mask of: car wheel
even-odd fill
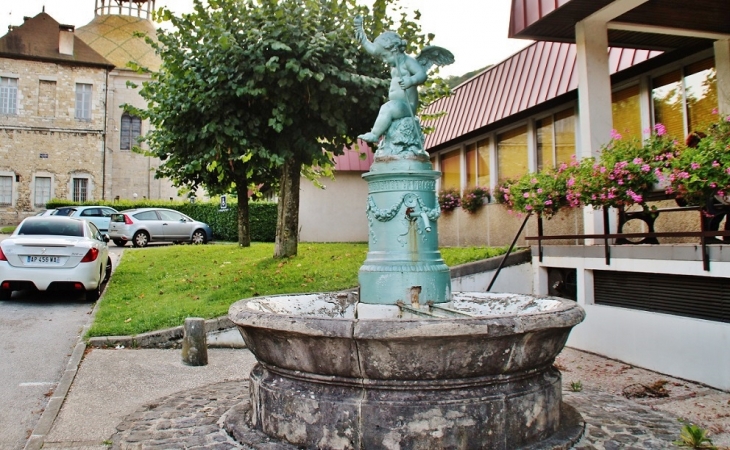
[[[126,246],[126,245],[128,241],[123,240],[119,239],[112,240],[116,246],[122,247]]]
[[[107,260],[105,270],[105,283],[109,281],[112,273],[112,263],[111,258],[107,258]]]
[[[12,295],[12,290],[8,289],[0,289],[0,300],[10,300]]]
[[[207,242],[207,238],[205,232],[202,230],[196,230],[192,235],[191,243],[194,244],[204,244]]]
[[[134,234],[132,241],[133,241],[133,246],[136,247],[146,247],[149,241],[149,235],[144,231],[139,231]]]
[[[100,272],[100,275],[99,282],[96,288],[92,290],[86,291],[86,300],[89,302],[95,302],[100,298],[103,286],[102,281],[103,272]]]

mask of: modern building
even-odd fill
[[[477,184],[494,189],[500,181],[576,158],[596,156],[616,128],[623,136],[647,137],[655,124],[663,122],[671,135],[681,137],[730,111],[730,8],[725,0],[667,1],[637,0],[512,0],[510,36],[537,42],[458,87],[452,96],[430,106],[431,110],[447,112],[432,124],[437,130],[426,139],[435,167],[443,172],[439,185],[464,190]],[[730,307],[730,256],[725,245],[706,245],[699,235],[679,238],[661,237],[655,245],[617,245],[620,240],[584,237],[617,232],[617,212],[612,210],[606,223],[601,212],[585,208],[559,212],[553,219],[542,221],[542,236],[562,236],[559,240],[534,241],[539,232],[537,218],[531,218],[518,244],[532,246],[533,292],[574,297],[587,311],[587,319],[573,330],[568,345],[678,377],[699,381],[723,389],[730,389]],[[525,219],[509,215],[503,205],[489,204],[473,215],[458,210],[439,219],[442,245],[508,245]],[[699,211],[679,208],[672,200],[657,204],[661,209],[654,225],[656,231],[700,232],[702,221]],[[646,231],[648,224],[640,223],[635,231]]]

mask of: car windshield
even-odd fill
[[[67,236],[80,237],[84,236],[83,231],[82,222],[70,221],[31,221],[23,223],[18,231],[18,235],[50,235]]]

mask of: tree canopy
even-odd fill
[[[371,10],[351,0],[208,0],[206,6],[199,0],[194,0],[194,12],[177,17],[163,7],[157,14],[158,20],[169,20],[174,28],[157,30],[158,43],[148,39],[163,60],[161,66],[139,92],[149,105],[134,112],[150,120],[152,127],[145,137],[150,153],[163,161],[156,175],[167,177],[179,185],[192,187],[203,186],[211,193],[225,193],[236,187],[240,212],[249,185],[263,183],[280,186],[279,220],[276,256],[296,255],[299,197],[299,180],[302,166],[328,165],[332,154],[340,154],[345,146],[353,145],[355,136],[369,128],[387,93],[389,74],[382,62],[360,51],[354,37],[353,19],[357,14],[365,16],[368,35],[375,36],[386,29],[396,29],[409,44],[408,52],[413,52],[429,43],[433,36],[421,34],[419,25],[399,7],[396,0],[375,0]],[[400,15],[397,26],[388,11]],[[239,223],[239,232],[247,232],[247,228]],[[240,245],[249,245],[246,241],[239,238]]]

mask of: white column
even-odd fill
[[[598,155],[601,146],[609,141],[612,127],[611,86],[608,59],[608,43],[606,22],[598,20],[584,20],[576,24],[576,43],[577,57],[579,109],[579,141],[578,156],[582,158]],[[599,234],[604,232],[602,211],[594,211],[592,207],[584,207],[584,234]],[[593,240],[587,239],[586,245],[594,244]]]
[[[730,114],[730,39],[721,39],[714,42],[715,63],[716,67],[719,111],[724,114]]]

